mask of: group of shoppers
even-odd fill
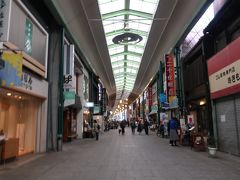
[[[140,135],[143,129],[145,130],[145,134],[148,135],[149,133],[148,134],[149,130],[149,126],[150,124],[147,119],[143,120],[142,118],[139,118],[138,121],[134,118],[133,118],[130,123],[131,128],[132,132],[132,134],[135,134],[135,130],[137,127],[137,131]]]
[[[170,145],[175,146],[177,146],[177,141],[179,140],[179,136],[178,131],[180,127],[180,124],[177,118],[176,117],[172,117],[168,124],[168,128],[170,140]],[[140,118],[137,120],[134,118],[132,118],[130,122],[131,130],[132,130],[132,134],[135,134],[136,127],[138,132],[140,135],[143,129],[144,129],[146,135],[150,134],[149,133],[149,126],[150,124],[147,119],[143,120],[144,119]],[[93,127],[95,134],[96,140],[100,139],[99,138],[100,125],[99,125],[97,120],[94,120]],[[121,133],[123,136],[125,133],[125,128],[127,124],[126,120],[124,120],[120,122],[120,125],[119,134]]]

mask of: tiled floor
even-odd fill
[[[92,139],[78,140],[64,145],[63,152],[51,153],[45,155],[25,164],[12,168],[8,168],[8,163],[5,168],[0,171],[0,180],[119,180],[194,180],[240,180],[240,157],[237,157],[219,153],[218,158],[209,158],[207,152],[196,152],[187,147],[175,147],[169,146],[167,139],[163,139],[152,134],[147,136],[143,133],[140,135],[132,135],[128,128],[124,136],[118,134],[117,130],[112,130],[100,135],[99,142]]]

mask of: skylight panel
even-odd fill
[[[106,33],[118,30],[119,29],[123,29],[124,25],[124,22],[120,22],[122,21],[118,22],[115,22],[108,25],[104,26],[104,29],[105,33]]]
[[[118,74],[125,71],[123,70],[125,69],[121,68],[119,69],[114,70],[114,74]]]
[[[155,13],[157,0],[152,2],[149,2],[141,0],[131,0],[130,3],[130,9],[139,11],[153,14]]]
[[[115,23],[119,23],[123,22],[124,18],[124,16],[117,16],[115,17],[114,17],[110,19],[103,20],[103,25],[104,27],[108,25],[111,25]]]
[[[140,62],[141,61],[141,57],[130,55],[129,56],[128,54],[127,59],[134,61]]]
[[[141,48],[139,48],[135,46],[129,46],[128,49],[130,51],[139,53],[143,54],[143,51],[145,51]]]
[[[127,63],[128,68],[136,69],[139,68],[139,65],[134,64],[130,62]]]
[[[119,53],[124,51],[124,47],[123,46],[119,46],[119,47],[113,49],[109,49],[109,54],[111,55]]]
[[[122,62],[118,62],[120,63],[117,63],[113,65],[112,64],[113,69],[121,67],[125,66],[124,65],[124,63]]]
[[[150,25],[140,23],[133,21],[135,22],[130,22],[129,24],[129,28],[135,29],[139,29],[146,32],[149,32],[150,26]]]
[[[152,22],[153,21],[144,17],[137,16],[129,15],[129,18],[130,22],[134,22],[143,24],[147,25],[151,25]]]
[[[105,1],[105,2],[101,0],[99,0],[99,3],[101,14],[104,14],[120,10],[124,9],[124,4],[122,0],[116,0],[108,2]]]
[[[133,69],[129,69],[128,67],[127,72],[135,74],[137,73],[137,71]]]
[[[115,62],[119,61],[124,59],[124,55],[121,55],[117,56],[111,57],[111,61],[112,63]]]

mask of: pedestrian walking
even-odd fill
[[[142,131],[142,123],[141,118],[138,122],[137,130],[139,134],[140,135]]]
[[[145,134],[148,135],[149,123],[145,118],[144,125]]]
[[[100,125],[98,124],[98,120],[94,120],[93,127],[95,134],[96,139],[98,142],[99,137]]]
[[[123,136],[125,133],[126,120],[122,120],[124,121],[121,121],[120,125],[122,134]]]
[[[179,128],[178,122],[176,117],[174,117],[169,121],[170,137],[170,144],[173,146],[177,146],[177,141],[179,138],[177,132],[178,126]]]
[[[132,134],[135,134],[136,123],[134,118],[133,120],[132,118],[131,125]]]

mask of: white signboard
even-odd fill
[[[221,122],[226,122],[226,116],[225,115],[221,115],[220,118]]]
[[[10,19],[11,8],[12,4],[12,0],[0,0],[0,40],[1,42],[6,41],[8,41],[9,37]]]
[[[210,86],[211,93],[213,93],[230,87],[236,85],[240,83],[240,59],[227,66],[209,76]]]
[[[64,74],[64,89],[74,89],[75,88],[74,84],[76,81],[75,82],[75,77],[74,76],[70,74],[66,74],[65,76]]]
[[[86,102],[85,105],[85,107],[94,107],[94,102]]]

